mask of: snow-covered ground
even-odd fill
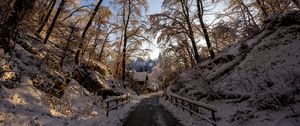
[[[102,64],[96,66],[98,70],[87,69],[81,69],[82,67],[74,63],[74,59],[71,53],[68,53],[65,59],[64,65],[60,68],[59,63],[63,49],[62,43],[66,40],[52,37],[46,45],[33,34],[35,30],[26,29],[21,32],[13,51],[5,55],[0,48],[0,126],[13,126],[44,125],[49,126],[60,125],[83,125],[81,126],[92,125],[115,126],[122,122],[119,120],[126,116],[127,112],[138,103],[141,98],[134,95],[136,94],[130,89],[124,88],[122,82],[107,74],[108,72]],[[83,72],[89,71],[88,78],[84,78],[80,81],[86,82],[92,80],[94,85],[99,84],[104,89],[113,90],[116,95],[129,92],[135,96],[129,103],[117,111],[111,111],[109,116],[106,118],[106,111],[102,96],[91,93],[74,79],[78,79],[74,75],[74,71],[79,68]],[[106,94],[106,97],[110,97],[111,94]]]
[[[243,42],[238,43],[226,49],[222,52],[218,54],[214,60],[205,61],[189,71],[183,73],[170,84],[168,90],[188,98],[214,105],[218,108],[217,117],[219,118],[217,124],[226,126],[239,125],[280,126],[296,126],[300,125],[300,60],[300,31],[299,33],[300,11],[293,11],[286,14],[278,15],[269,19],[269,22],[261,33]],[[180,109],[173,110],[171,106],[171,111],[179,115]],[[182,124],[193,125],[189,123]],[[180,117],[178,119],[184,119]],[[185,120],[185,122],[190,122]]]
[[[61,99],[58,99],[51,96],[50,95],[40,91],[33,86],[31,81],[27,78],[22,81],[19,86],[13,89],[8,89],[4,87],[0,87],[0,102],[1,100],[0,109],[0,125],[9,126],[25,126],[32,125],[55,126],[69,125],[72,126],[114,126],[121,125],[123,120],[128,116],[128,112],[134,109],[135,106],[143,99],[155,94],[151,94],[139,96],[134,95],[128,103],[124,107],[120,107],[116,110],[110,111],[108,117],[106,114],[105,103],[102,102],[101,96],[96,96],[90,93],[83,88],[76,81],[72,81],[70,85],[69,84],[65,93]]]
[[[299,114],[300,108],[300,104],[295,104],[285,108],[279,112],[277,111],[254,111],[249,109],[243,110],[244,107],[248,107],[246,103],[240,104],[223,104],[229,101],[220,100],[208,103],[214,105],[218,111],[216,115],[217,123],[218,126],[241,126],[239,125],[246,126],[299,126],[300,121]],[[177,106],[177,107],[173,104],[163,98],[160,98],[160,104],[164,105],[167,110],[185,126],[209,126],[213,125],[203,119],[195,115],[192,115],[187,111]],[[210,113],[206,114],[207,118],[211,117]]]
[[[185,126],[199,126],[212,125],[204,121],[200,118],[196,116],[190,114],[188,111],[184,110],[183,110],[179,107],[177,107],[173,104],[166,100],[163,97],[159,99],[160,104],[162,104],[178,121],[179,119],[179,123]]]

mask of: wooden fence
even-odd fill
[[[109,112],[109,111],[116,110],[117,110],[119,106],[124,106],[124,104],[125,104],[130,100],[131,96],[131,94],[129,93],[127,94],[125,94],[120,96],[105,100],[106,106],[107,104],[106,109],[106,116],[108,116]],[[111,104],[113,102],[116,104]],[[111,105],[113,106],[110,106]]]
[[[215,107],[208,104],[203,103],[196,101],[180,96],[173,93],[164,93],[163,96],[164,96],[166,100],[168,100],[173,104],[182,108],[182,110],[186,110],[190,112],[191,116],[193,114],[198,116],[202,118],[213,125],[216,126],[216,119],[215,114],[217,111]],[[204,110],[209,110],[211,113],[211,119],[208,118],[203,115],[199,112],[199,108],[206,109]]]

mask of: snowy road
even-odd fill
[[[136,107],[136,109],[130,112],[128,117],[124,121],[123,126],[182,126],[178,122],[163,106],[159,104],[159,96],[151,96],[153,97],[143,99],[140,104]]]

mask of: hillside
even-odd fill
[[[217,117],[220,119],[216,122],[220,125],[241,125],[245,126],[250,125],[268,125],[295,126],[299,124],[300,118],[300,78],[300,26],[300,11],[293,11],[288,13],[271,17],[267,20],[263,30],[258,34],[249,39],[231,46],[217,55],[215,59],[203,62],[192,69],[183,73],[171,83],[167,90],[189,98],[215,105],[218,109]]]
[[[75,52],[72,48],[64,55],[65,43],[66,39],[62,37],[60,31],[54,31],[53,36],[46,45],[41,38],[35,35],[34,24],[27,24],[22,27],[18,33],[18,39],[16,40],[14,49],[8,53],[4,53],[1,48],[0,53],[0,125],[10,126],[17,125],[21,126],[36,125],[46,125],[50,126],[57,125],[92,125],[96,122],[100,125],[115,125],[119,123],[119,118],[105,118],[106,110],[104,100],[108,97],[118,96],[129,92],[135,94],[132,90],[124,87],[123,82],[113,77],[105,65],[91,61],[89,63],[87,58],[83,59],[86,61],[76,65],[74,61],[74,56],[71,52]],[[65,58],[63,65],[60,65],[61,58],[65,55]],[[122,113],[120,117],[124,116],[130,107]],[[86,121],[93,118],[92,122]],[[37,22],[33,19],[29,21]],[[115,119],[112,123],[110,121]],[[98,122],[100,120],[103,122]]]
[[[141,0],[0,0],[0,126],[122,126],[203,126],[210,125],[227,126],[300,126],[300,0]]]

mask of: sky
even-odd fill
[[[205,19],[205,23],[210,24],[212,23],[215,17],[215,14],[213,13],[220,13],[224,8],[224,3],[222,3],[216,6],[207,6],[205,7],[209,9],[208,14],[204,15],[206,17]],[[146,15],[154,14],[155,13],[159,13],[161,11],[161,7],[163,0],[148,0],[149,7],[147,13],[146,11]],[[144,47],[141,48],[149,48],[153,51],[150,52],[150,58],[153,59],[157,59],[159,55],[160,51],[157,45],[156,39],[153,39],[152,42],[154,46],[150,46],[147,44],[142,46]],[[101,3],[105,6],[111,6],[111,3],[108,2],[111,0],[103,0],[103,3]],[[97,0],[87,0],[84,2],[89,3],[93,2],[95,3],[99,1]],[[201,45],[205,43],[204,39],[203,40],[199,40],[201,41],[197,44],[201,44]]]
[[[161,11],[161,7],[163,0],[148,0],[149,7],[147,12],[146,15],[154,14],[155,13],[159,13]],[[157,43],[155,38],[153,41],[152,39],[152,42],[154,46],[150,46],[147,44],[142,47],[143,48],[149,48],[153,51],[149,52],[151,60],[152,59],[157,59],[159,55],[160,50],[159,49],[157,46]],[[99,1],[97,0],[86,0],[81,3],[83,5],[85,5],[89,3],[95,3]],[[112,5],[108,2],[111,0],[103,0],[102,5],[106,6],[110,6]]]
[[[151,14],[158,13],[161,11],[161,7],[163,0],[148,0],[149,4],[149,8],[147,14]],[[150,58],[153,59],[157,59],[159,55],[160,51],[157,45],[156,39],[155,39],[152,41],[154,45],[152,48],[149,48],[153,51],[150,52]]]

